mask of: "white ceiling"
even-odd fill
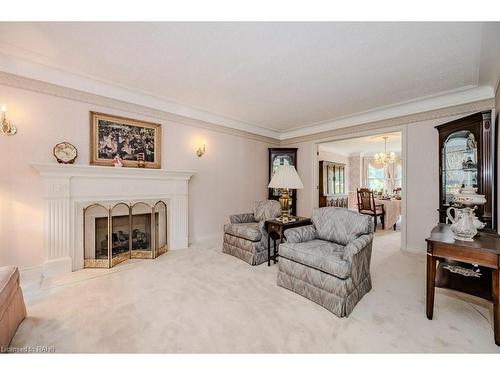
[[[402,149],[401,136],[401,132],[395,132],[393,133],[389,133],[372,136],[361,137],[342,140],[318,144],[319,151],[325,151],[343,155],[350,155],[362,153],[366,155],[372,155],[376,153],[384,151],[384,136],[387,136],[387,152],[393,152],[400,154]]]
[[[124,23],[0,23],[0,53],[135,91],[219,116],[281,133],[421,98],[483,86],[495,87],[500,74],[500,23],[340,23],[336,22],[296,23]]]

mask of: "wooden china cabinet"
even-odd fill
[[[446,211],[452,203],[453,194],[466,185],[477,187],[477,194],[484,194],[487,201],[485,205],[476,208],[476,214],[480,220],[486,224],[486,229],[497,230],[496,213],[496,193],[495,168],[495,136],[491,120],[491,110],[474,114],[436,127],[439,134],[439,179],[440,183],[439,208],[440,222],[446,223]]]
[[[327,161],[319,161],[319,207],[324,207],[328,206],[348,208],[348,197],[345,184],[345,164]]]
[[[484,111],[437,126],[439,138],[439,223],[448,223],[446,211],[453,203],[453,194],[458,192],[463,186],[473,186],[477,188],[477,193],[485,195],[487,201],[485,205],[477,207],[475,212],[480,221],[486,224],[483,232],[496,232],[497,228],[497,193],[495,172],[496,168],[496,135],[491,119],[491,111]],[[492,296],[491,270],[480,266],[454,261],[443,260],[439,262],[436,272],[436,286],[450,288],[491,300]],[[460,269],[474,270],[473,276],[465,276],[459,272],[452,272],[456,265]]]
[[[269,148],[269,182],[280,165],[293,165],[297,170],[297,148]],[[292,199],[291,211],[291,215],[296,216],[297,214],[297,189],[290,189],[290,196]],[[279,189],[269,188],[268,191],[268,199],[279,200],[280,194]]]

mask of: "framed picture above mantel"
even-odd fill
[[[124,117],[90,111],[90,165],[113,166],[118,158],[124,167],[130,167],[161,168],[161,124],[132,119]]]

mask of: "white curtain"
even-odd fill
[[[401,164],[401,160],[397,158],[396,162],[388,164],[385,168],[385,175],[384,173],[385,179],[384,184],[385,188],[388,192],[392,193],[394,189],[400,185],[401,175],[400,177]]]
[[[385,166],[379,164],[375,162],[373,157],[363,157],[363,184],[365,187],[369,187],[368,180],[368,171],[369,167],[380,170],[380,169],[384,169],[384,190],[390,193],[400,184],[401,176],[401,168],[402,163],[400,158],[397,158],[396,162],[392,163],[389,163]]]

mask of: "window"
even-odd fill
[[[327,164],[327,195],[345,194],[345,166],[340,164]]]
[[[384,173],[384,168],[377,168],[369,164],[368,166],[367,177],[368,188],[375,191],[379,191],[384,190],[385,183],[384,182],[385,178]]]
[[[384,167],[375,165],[368,163],[367,170],[367,185],[369,189],[376,191],[386,191],[390,193],[393,189],[402,187],[402,165],[400,161],[390,164]]]

